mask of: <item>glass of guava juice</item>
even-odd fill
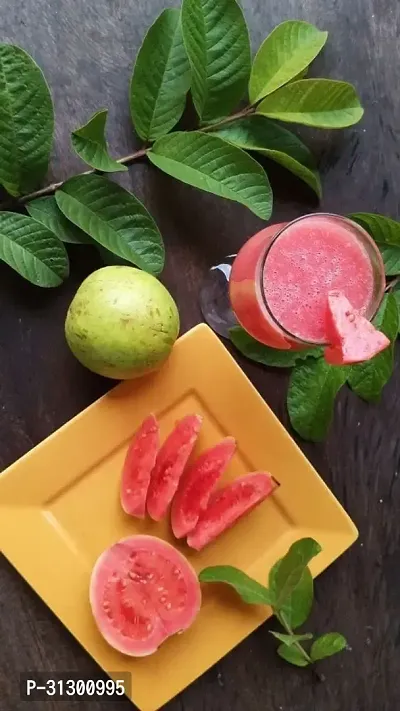
[[[227,336],[231,326],[238,323],[258,341],[271,347],[284,350],[299,349],[313,345],[329,345],[326,321],[328,293],[334,290],[342,292],[356,309],[370,321],[376,314],[384,294],[385,286],[384,265],[378,248],[366,231],[349,219],[332,214],[316,213],[299,218],[291,222],[269,226],[256,234],[246,242],[234,259],[211,270],[210,278],[201,293],[201,307],[207,322],[220,334]]]

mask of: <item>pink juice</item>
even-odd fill
[[[338,290],[344,293],[353,306],[368,318],[372,317],[378,307],[384,291],[384,271],[379,251],[367,233],[349,220],[334,215],[314,214],[288,224],[268,227],[249,240],[239,253],[232,268],[230,283],[230,294],[232,306],[239,321],[245,329],[259,341],[276,348],[287,349],[304,347],[310,343],[327,344],[329,340],[326,325],[328,294],[330,290]]]

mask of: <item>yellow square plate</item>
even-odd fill
[[[243,605],[232,595],[223,593],[213,586],[205,586],[203,604],[199,617],[188,632],[170,639],[151,657],[136,659],[125,657],[108,646],[97,630],[89,607],[88,591],[91,568],[102,550],[122,537],[138,533],[153,534],[174,543],[168,523],[141,522],[124,515],[119,502],[120,473],[129,440],[142,419],[152,410],[160,420],[162,436],[169,431],[177,418],[189,413],[202,413],[205,419],[198,445],[198,452],[229,434],[237,439],[238,451],[225,477],[227,481],[251,470],[268,469],[281,484],[280,488],[252,513],[199,554],[180,546],[198,571],[210,565],[231,563],[264,583],[270,568],[295,539],[311,535],[323,546],[323,552],[312,561],[312,572],[316,576],[356,540],[357,530],[346,513],[219,340],[206,325],[199,325],[179,339],[167,364],[156,374],[141,380],[122,383],[77,416],[0,475],[0,547],[9,560],[77,639],[107,673],[128,672],[132,674],[132,701],[143,711],[155,711],[188,685],[236,645],[270,615],[269,609]]]

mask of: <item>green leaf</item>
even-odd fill
[[[0,259],[6,263],[27,280],[40,287],[56,287],[68,276],[69,270],[68,256],[64,246],[54,234],[30,217],[21,214],[10,212],[0,212]]]
[[[291,80],[292,82],[297,81],[304,78],[308,75],[308,71],[309,67],[306,67],[305,69],[300,72]]]
[[[108,112],[106,108],[95,113],[84,126],[72,132],[71,137],[71,143],[76,153],[91,167],[102,172],[112,172],[127,171],[127,167],[115,160],[109,155],[107,143],[105,137],[105,130]]]
[[[300,634],[299,635],[295,634],[291,635],[277,632],[270,630],[270,634],[283,643],[286,647],[291,647],[294,643],[299,642],[311,640],[314,636],[310,633]]]
[[[184,40],[192,71],[191,90],[195,107],[201,122],[209,122],[222,116],[228,115],[237,105],[245,93],[250,73],[251,62],[249,34],[243,13],[236,0],[182,0],[182,23]]]
[[[288,351],[275,349],[262,344],[253,338],[240,326],[236,326],[230,329],[230,339],[238,350],[249,359],[267,366],[280,367],[292,367],[300,360],[304,360],[309,357],[320,358],[323,354],[323,349],[318,347],[312,348],[308,348],[302,351]]]
[[[348,217],[357,223],[368,232],[379,246],[385,266],[385,274],[390,276],[400,275],[400,222],[394,220],[384,216],[371,213],[354,213],[348,216]]]
[[[105,265],[110,266],[131,266],[130,262],[118,256],[112,252],[96,243],[97,251]]]
[[[289,20],[278,25],[265,40],[260,47],[254,59],[249,86],[249,95],[251,103],[256,102],[279,88],[307,69],[310,64],[319,53],[326,43],[328,36],[328,32],[323,32],[313,25],[303,21]]]
[[[177,179],[194,187],[243,204],[262,219],[269,220],[272,210],[272,192],[266,173],[256,161],[239,148],[231,145],[219,137],[198,131],[188,133],[177,132],[157,140],[152,149],[147,154],[150,161],[164,172]]]
[[[231,143],[245,150],[254,151],[265,156],[284,167],[306,183],[321,197],[322,191],[320,178],[310,151],[293,133],[262,116],[256,115],[251,115],[213,132],[213,135],[217,135]]]
[[[320,128],[336,129],[348,127],[360,121],[364,113],[356,92],[353,86],[345,82],[326,79],[304,79],[284,86],[264,99],[257,108],[257,113],[286,122],[292,122]]]
[[[280,612],[282,607],[292,594],[302,579],[303,573],[311,559],[321,552],[321,547],[316,541],[311,538],[304,538],[295,542],[289,549],[286,555],[279,561],[279,565],[275,565],[271,570],[269,576],[269,590],[272,600],[272,604],[274,611]]]
[[[251,604],[259,604],[270,605],[270,599],[268,589],[250,577],[240,570],[232,566],[215,566],[206,568],[200,572],[199,577],[200,582],[223,583],[227,584],[234,588],[245,602]]]
[[[308,148],[294,133],[261,115],[252,114],[220,128],[212,131],[212,135],[218,135],[230,142],[246,150],[250,150],[267,155],[264,151],[281,152],[291,157],[297,162],[310,169],[314,169],[316,165],[314,157]]]
[[[159,274],[163,269],[165,253],[161,235],[153,219],[141,202],[130,192],[101,176],[93,174],[75,177],[67,181],[55,194],[58,206],[67,218],[101,245],[118,256],[153,274]]]
[[[347,646],[347,642],[343,635],[336,633],[327,633],[316,639],[312,646],[310,652],[311,659],[315,662],[334,655],[344,650]]]
[[[46,175],[53,142],[54,118],[53,106],[50,92],[42,71],[30,56],[21,48],[6,44],[0,44],[0,183],[13,197],[29,192],[37,187]]]
[[[384,264],[385,270],[385,274],[388,276],[400,275],[400,251],[397,247],[388,246],[381,244],[379,247],[382,257]]]
[[[180,119],[185,108],[186,96],[190,86],[190,67],[183,41],[180,14],[178,9],[173,8],[164,10],[147,32],[137,57],[130,85],[130,104],[132,120],[139,136],[146,141],[155,139],[168,133]]]
[[[391,292],[393,295],[396,301],[398,307],[399,315],[400,313],[400,283],[397,283],[393,288]],[[400,318],[399,321],[399,331],[398,331],[400,334]]]
[[[303,363],[297,364],[292,373],[287,397],[287,407],[291,423],[293,427],[303,439],[314,441],[322,441],[325,437],[329,428],[333,415],[334,404],[337,393],[344,384],[349,371],[345,367],[331,366],[322,358],[318,360],[309,359]]]
[[[311,612],[314,595],[314,585],[312,575],[308,567],[305,567],[299,581],[291,593],[282,604],[280,610],[280,614],[284,616],[291,629],[296,629],[306,622]],[[274,581],[281,563],[281,559],[272,568],[270,574],[270,579]]]
[[[382,390],[392,375],[394,363],[394,344],[399,331],[399,311],[396,298],[391,292],[385,298],[381,308],[373,324],[382,331],[391,340],[391,345],[386,349],[367,362],[352,366],[349,372],[348,382],[353,391],[363,399],[370,402],[376,402],[379,400]]]
[[[59,208],[54,196],[49,196],[34,200],[26,204],[26,208],[31,217],[49,229],[64,243],[73,243],[80,244],[89,242],[87,235],[68,220],[63,214]]]
[[[278,647],[277,651],[278,655],[286,661],[296,666],[303,667],[309,666],[309,662],[296,647],[290,646],[290,647],[285,644],[283,644]]]

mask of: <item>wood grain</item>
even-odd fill
[[[359,542],[316,583],[317,604],[312,620],[315,630],[339,630],[346,635],[352,649],[324,664],[325,682],[319,682],[308,671],[291,669],[278,659],[266,624],[168,706],[168,711],[243,711],[313,711],[393,711],[400,708],[400,525],[400,446],[399,441],[400,377],[398,368],[379,405],[369,407],[345,390],[338,400],[334,426],[325,445],[299,443],[361,529]],[[375,210],[399,218],[400,128],[399,58],[400,4],[395,0],[243,0],[254,49],[278,21],[295,17],[308,20],[331,32],[328,46],[313,68],[312,74],[348,79],[356,84],[366,107],[366,117],[358,127],[338,132],[305,131],[310,146],[319,156],[325,194],[321,209],[342,213]],[[129,120],[127,90],[132,63],[144,31],[166,3],[160,0],[139,3],[122,0],[19,0],[13,3],[1,0],[1,41],[14,42],[29,50],[44,70],[54,94],[58,124],[50,179],[63,179],[84,167],[70,149],[69,134],[101,106],[110,108],[109,139],[113,155],[126,155],[136,147]],[[101,264],[89,247],[71,248],[72,276],[64,286],[51,292],[37,290],[0,264],[0,466],[5,467],[97,397],[109,384],[83,370],[68,352],[63,335],[63,321],[69,301],[84,276]],[[164,234],[168,253],[165,281],[179,303],[184,331],[200,320],[197,296],[202,277],[211,262],[237,249],[262,223],[243,208],[197,193],[140,163],[119,179],[139,195],[153,214]],[[28,670],[77,670],[87,674],[99,674],[93,662],[4,559],[0,565],[0,711],[23,711],[27,705],[19,699],[18,674]],[[310,191],[285,171],[269,165],[275,196],[274,219],[288,219],[318,208]],[[256,386],[286,425],[285,396],[288,374],[251,365],[238,358]],[[70,709],[107,711],[109,703],[70,703]],[[66,703],[49,701],[44,708],[62,711]],[[124,699],[113,711],[129,711],[130,703]],[[40,711],[44,704],[30,703],[31,711]]]

